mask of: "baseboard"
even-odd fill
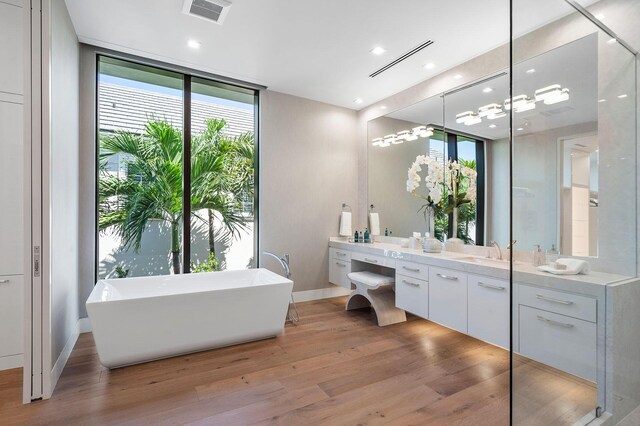
[[[350,290],[345,288],[336,286],[331,286],[333,287],[319,289],[309,290],[303,291],[293,292],[293,297],[295,302],[301,302],[317,300],[343,296],[350,294]]]
[[[51,386],[50,393],[43,398],[48,399],[52,394],[65,367],[81,331],[83,324],[82,319],[78,319],[64,347],[54,365],[51,372]]]
[[[8,356],[0,357],[0,371],[3,370],[18,368],[22,368],[24,360],[23,354],[19,354],[13,355]]]
[[[84,317],[86,318],[80,318],[79,321],[79,332],[80,334],[92,332],[92,326],[90,321],[88,317]]]

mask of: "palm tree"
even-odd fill
[[[120,238],[122,248],[126,250],[133,247],[136,252],[140,249],[142,237],[150,220],[166,222],[171,230],[171,240],[172,268],[174,273],[180,273],[180,234],[183,211],[182,200],[183,148],[181,132],[165,121],[152,120],[147,123],[143,133],[120,132],[102,137],[100,141],[100,154],[101,174],[99,182],[99,231],[113,229]],[[225,120],[211,119],[206,122],[206,130],[192,139],[191,180],[192,195],[191,199],[192,211],[196,216],[203,208],[210,212],[208,220],[212,228],[215,211],[221,219],[226,233],[233,236],[246,227],[246,219],[240,212],[241,196],[246,193],[253,194],[252,185],[242,180],[253,176],[253,135],[249,133],[233,138],[224,135],[222,131],[226,125]],[[109,158],[118,154],[122,155],[126,169],[123,177],[107,172],[105,166]],[[210,241],[211,250],[214,244]]]

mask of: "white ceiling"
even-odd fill
[[[272,90],[355,109],[359,109],[387,97],[508,41],[508,0],[393,0],[335,0],[313,1],[289,0],[235,0],[223,26],[181,13],[183,0],[66,0],[72,21],[81,42],[172,63],[267,86]],[[527,32],[571,11],[562,0],[544,0],[546,4],[542,8],[538,1],[520,1],[516,22],[519,32]],[[433,40],[434,44],[374,79],[369,74],[429,39]],[[388,50],[380,57],[369,52],[375,46],[382,46]],[[189,38],[201,42],[201,48],[196,50],[186,47]],[[422,68],[428,61],[437,65],[432,71]],[[364,103],[354,104],[355,98],[362,98]]]

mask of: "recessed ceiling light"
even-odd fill
[[[454,75],[453,78],[457,80],[462,78],[462,75],[458,74]]]
[[[492,128],[496,128],[497,127],[496,124],[491,124],[487,127]]]
[[[489,93],[493,91],[493,89],[491,87],[487,87],[483,89],[484,94],[485,93]]]
[[[532,74],[536,72],[536,69],[535,68],[532,68],[527,70],[526,71],[527,74]]]
[[[627,97],[629,95],[625,94],[620,94],[622,95],[618,95],[618,98],[622,99]]]
[[[599,99],[598,102],[601,103],[606,102],[606,99]]]
[[[375,55],[381,55],[386,52],[386,49],[380,46],[377,46],[370,50],[370,54],[371,53]]]
[[[383,105],[379,107],[381,108],[379,109],[383,109],[383,110],[387,109],[387,106]]]
[[[521,127],[520,127],[515,130],[519,131],[523,131],[525,129]]]
[[[195,49],[196,49],[200,48],[201,44],[200,42],[192,39],[189,39],[187,43],[188,47]]]
[[[354,98],[354,103],[358,104],[362,104],[363,102],[364,101],[360,98],[356,98],[355,100]]]
[[[428,69],[433,69],[435,66],[435,64],[430,62],[430,63],[425,64],[423,67],[423,68]]]
[[[617,40],[616,38],[613,38],[609,40],[608,39],[607,44],[614,44],[618,41]]]
[[[601,13],[595,15],[595,18],[599,20],[603,20],[605,19],[605,15]]]

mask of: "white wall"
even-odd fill
[[[51,62],[50,66],[51,108],[51,156],[50,160],[51,238],[51,354],[53,363],[59,358],[65,346],[76,330],[79,313],[78,307],[79,237],[79,83],[79,44],[65,5],[64,0],[52,0],[51,5]]]
[[[337,236],[341,203],[345,202],[353,207],[354,218],[357,217],[358,173],[358,146],[356,136],[356,111],[266,90],[261,93],[259,187],[260,192],[259,213],[260,249],[280,253],[290,253],[292,274],[295,284],[294,291],[325,288],[332,286],[328,282],[328,237]],[[261,265],[280,273],[280,266],[273,260],[261,256]]]

